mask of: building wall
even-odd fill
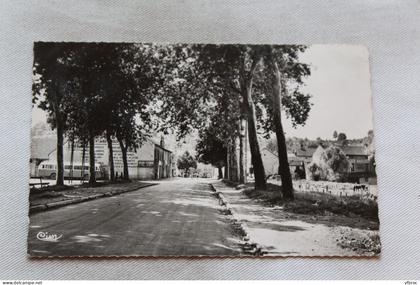
[[[365,159],[349,159],[350,167],[350,172],[368,172],[369,170],[369,162],[367,158]]]
[[[146,180],[150,180],[155,179],[154,174],[154,154],[155,144],[151,141],[147,140],[137,151],[137,162],[135,166],[136,170],[136,178],[134,179]]]
[[[170,152],[159,147],[152,140],[146,140],[141,147],[135,150],[129,150],[127,153],[129,176],[130,179],[137,179],[148,180],[169,177],[171,173]],[[108,157],[109,153],[107,143],[105,139],[100,138],[95,140],[95,162],[103,164],[109,172],[108,161]],[[115,139],[113,142],[113,153],[115,173],[121,176],[123,172],[123,166],[122,153],[118,143]],[[81,163],[83,159],[83,147],[80,145],[74,144],[73,161],[75,163]],[[71,162],[71,143],[67,142],[64,145],[64,162]],[[156,164],[155,149],[160,149],[160,160],[162,165],[160,168],[161,173],[158,177],[155,172],[157,169]],[[86,146],[85,153],[85,163],[89,164],[89,151],[88,146]],[[49,156],[49,160],[56,161],[56,151],[54,150]]]
[[[137,179],[144,180],[150,180],[154,179],[154,170],[153,166],[151,167],[138,167],[137,170]]]
[[[157,179],[168,178],[172,176],[171,166],[172,164],[172,153],[168,151],[157,145],[155,145],[155,151],[154,149],[155,159],[154,158],[155,166],[155,179]]]
[[[269,151],[265,149],[264,149],[261,151],[263,163],[266,175],[266,176],[270,175],[277,174],[278,170],[278,157]]]

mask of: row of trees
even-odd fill
[[[217,86],[222,90],[216,98],[217,103],[207,128],[201,136],[205,142],[208,133],[215,133],[220,145],[225,146],[227,151],[226,170],[232,169],[229,164],[238,164],[239,173],[225,173],[231,179],[236,180],[242,183],[246,182],[246,142],[248,138],[255,178],[255,188],[266,189],[266,182],[264,166],[262,161],[258,139],[259,133],[267,136],[274,132],[277,139],[279,166],[278,172],[281,176],[283,196],[286,199],[293,199],[293,192],[292,179],[287,159],[287,151],[281,117],[282,109],[291,118],[294,126],[303,125],[307,118],[311,107],[310,100],[310,95],[302,93],[299,88],[303,83],[303,77],[310,75],[310,70],[307,64],[299,62],[299,54],[305,51],[306,46],[244,45],[205,45],[198,48],[197,64],[206,78],[206,82],[213,82],[212,87]],[[213,165],[220,166],[220,159],[215,159]],[[239,144],[239,157],[236,157],[236,149]]]
[[[299,62],[299,54],[305,51],[306,47],[299,45],[283,46],[269,45],[168,45],[85,43],[36,43],[34,69],[34,103],[49,113],[49,122],[57,131],[57,185],[63,184],[63,137],[89,145],[90,164],[94,165],[94,141],[97,136],[106,136],[110,153],[110,165],[112,169],[112,137],[118,138],[123,155],[124,177],[128,179],[128,168],[126,162],[126,149],[138,147],[152,129],[166,133],[175,129],[179,140],[196,128],[200,131],[201,148],[207,147],[209,136],[218,144],[221,155],[226,153],[226,159],[210,159],[218,168],[221,163],[239,165],[237,173],[227,173],[229,177],[242,183],[246,182],[246,148],[248,140],[255,177],[255,188],[266,189],[266,180],[258,140],[259,133],[266,135],[274,132],[277,138],[279,162],[279,173],[282,179],[283,196],[287,199],[293,199],[292,181],[287,159],[286,143],[280,114],[284,110],[295,126],[304,124],[311,108],[310,95],[302,93],[300,89],[304,78],[310,74],[309,65]],[[94,182],[94,173],[90,173],[90,182]],[[239,148],[239,155],[234,151]]]
[[[96,137],[103,136],[107,138],[109,152],[110,179],[114,180],[114,170],[112,140],[113,136],[117,139],[121,148],[124,167],[123,176],[128,179],[127,149],[136,147],[147,137],[149,128],[151,124],[151,113],[146,110],[152,99],[149,90],[155,82],[158,71],[154,68],[158,65],[153,63],[152,49],[148,46],[127,44],[81,43],[49,43],[37,42],[34,47],[34,69],[33,102],[48,113],[48,121],[57,134],[57,185],[63,185],[64,180],[63,161],[63,145],[65,136],[70,140],[73,146],[75,142],[83,144],[83,163],[85,159],[85,146],[89,144],[90,183],[95,183],[95,155],[94,146]]]

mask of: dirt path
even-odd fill
[[[334,223],[334,219],[318,219],[315,216],[301,215],[285,212],[282,207],[277,206],[273,207],[266,206],[253,199],[249,198],[234,188],[226,186],[223,182],[217,181],[212,184],[215,189],[222,194],[228,203],[228,207],[232,209],[236,219],[244,224],[252,241],[260,245],[264,255],[289,256],[371,256],[372,252],[367,252],[355,250],[354,247],[360,239],[365,238],[372,234],[376,232],[364,229],[357,229],[347,226],[338,225]]]

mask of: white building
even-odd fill
[[[140,148],[128,151],[127,155],[129,175],[129,179],[158,179],[172,177],[172,151],[165,149],[163,139],[159,145],[152,140],[149,139],[144,142]],[[55,143],[53,149],[49,143],[48,145],[52,150],[34,151],[41,149],[40,145],[44,145],[45,141],[50,141],[52,137],[45,137],[45,139],[38,138],[37,140],[32,139],[31,156],[31,177],[37,177],[37,167],[41,161],[47,160],[56,161],[56,152]],[[95,162],[102,164],[109,174],[109,166],[108,159],[109,153],[106,140],[102,138],[95,139]],[[118,143],[115,139],[113,142],[113,149],[114,171],[120,176],[123,172],[123,166],[122,153]],[[83,147],[75,143],[73,151],[73,163],[82,163],[83,157]],[[72,147],[70,142],[66,141],[64,145],[64,162],[71,162],[72,158]],[[84,163],[89,164],[89,147],[86,145]],[[42,157],[37,157],[38,153],[42,153]],[[46,157],[45,153],[49,155]]]

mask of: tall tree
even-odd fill
[[[207,164],[212,164],[213,166],[218,168],[218,178],[222,180],[223,176],[222,168],[226,166],[227,150],[226,146],[223,141],[218,138],[215,128],[207,128],[199,131],[199,137],[198,142],[196,146],[197,156],[197,161]]]
[[[34,47],[34,61],[33,100],[33,104],[46,111],[48,115],[48,121],[52,129],[56,129],[57,141],[57,155],[56,160],[57,166],[56,185],[64,185],[64,174],[63,151],[64,135],[66,131],[66,116],[63,105],[65,102],[65,98],[68,93],[68,84],[67,79],[73,73],[71,51],[66,44],[60,43],[35,42]]]
[[[245,113],[246,112],[242,108],[239,122],[239,177],[239,183],[242,184],[248,183],[247,182],[247,141],[248,143],[247,136],[248,132],[247,131],[248,126],[247,125],[247,121]],[[241,109],[242,107],[243,108],[243,104],[241,104]]]
[[[236,100],[240,103],[241,117],[241,125],[247,128],[251,157],[255,175],[255,188],[262,189],[266,188],[265,172],[260,150],[257,133],[256,109],[253,97],[254,78],[262,58],[262,46],[248,45],[197,45],[193,47],[197,52],[197,60],[200,70],[205,70],[206,82],[210,82],[214,84],[218,84],[232,93],[236,95]],[[240,145],[242,148],[239,159],[241,167],[240,173],[243,175],[240,180],[244,181],[245,169],[244,156],[245,152],[243,151],[244,145],[243,135],[245,130],[239,128],[241,135]]]
[[[284,199],[293,199],[293,186],[292,179],[288,162],[287,154],[286,141],[282,124],[281,117],[281,108],[282,86],[284,86],[284,80],[279,70],[277,62],[273,59],[272,63],[274,71],[273,90],[273,118],[275,131],[277,139],[277,144],[279,164],[278,173],[280,174],[282,182],[282,191]]]
[[[162,74],[161,59],[157,54],[158,50],[155,46],[147,44],[134,44],[130,45],[124,45],[120,53],[121,63],[120,61],[119,86],[120,101],[115,105],[116,115],[112,119],[114,130],[122,152],[124,169],[123,174],[124,179],[129,180],[127,153],[128,149],[135,149],[141,146],[145,140],[149,137],[153,126],[151,105],[154,95],[161,90],[164,80],[164,74]]]
[[[345,133],[339,133],[337,139],[337,143],[343,146],[347,145],[348,143],[347,137]]]
[[[178,158],[177,163],[177,165],[178,169],[186,171],[184,172],[189,175],[190,174],[189,172],[191,168],[196,169],[197,167],[197,162],[191,154],[187,151],[186,151]]]
[[[214,97],[215,101],[215,107],[212,111],[212,115],[208,127],[205,129],[210,129],[217,139],[221,141],[226,149],[226,165],[225,178],[234,182],[244,183],[241,175],[246,175],[240,168],[245,164],[241,164],[244,157],[245,147],[241,143],[241,135],[246,135],[242,133],[239,124],[241,116],[241,112],[240,108],[241,104],[237,95],[229,90],[225,90],[221,87],[219,91]],[[240,145],[239,158],[237,152],[237,147],[238,139]]]
[[[278,174],[279,172],[282,182],[282,192],[284,199],[289,200],[294,198],[292,179],[287,157],[287,148],[285,136],[283,128],[281,110],[285,109],[287,116],[292,118],[292,123],[295,128],[298,125],[304,125],[308,116],[311,106],[309,101],[310,95],[299,92],[299,86],[303,84],[303,78],[310,75],[309,65],[299,62],[299,54],[305,51],[306,47],[298,45],[279,46],[275,45],[266,47],[264,55],[264,70],[258,84],[264,85],[264,81],[269,80],[271,84],[265,84],[265,89],[261,86],[260,102],[264,105],[267,110],[268,115],[264,118],[260,116],[267,133],[273,130],[276,134],[279,164]],[[294,85],[294,90],[289,92],[290,87]],[[271,96],[267,95],[271,93]]]
[[[346,140],[347,138],[346,134],[344,133],[339,133],[337,137],[337,141],[342,142]]]
[[[49,113],[49,121],[52,127],[57,129],[57,185],[62,185],[64,176],[63,165],[63,143],[65,131],[72,140],[76,139],[84,145],[89,142],[90,183],[95,183],[95,138],[105,133],[108,142],[111,179],[113,174],[112,137],[117,137],[123,153],[124,169],[124,177],[128,179],[127,152],[128,148],[134,148],[140,145],[147,136],[147,128],[151,125],[148,107],[150,88],[155,88],[156,78],[163,78],[159,74],[159,63],[153,55],[154,49],[149,45],[101,43],[36,43],[34,49],[35,53],[33,94],[33,102]]]
[[[114,153],[113,149],[112,132],[110,128],[107,128],[105,134],[107,143],[108,151],[108,155],[109,173],[109,179],[112,181],[116,180],[115,179],[115,175],[114,158],[113,160]]]
[[[162,102],[159,107],[159,116],[162,122],[161,130],[165,132],[169,129],[176,129],[177,134],[180,139],[192,130],[206,128],[215,119],[219,122],[222,135],[218,136],[230,147],[237,138],[238,134],[240,92],[238,88],[232,88],[234,81],[226,80],[222,73],[226,65],[220,56],[224,56],[221,49],[213,45],[173,45],[159,48],[157,53],[161,59],[162,73],[166,76],[162,87],[157,93],[157,97]],[[227,162],[229,166],[227,170],[237,163],[229,163],[229,160],[234,160],[235,156],[230,154],[226,155],[230,158]],[[239,171],[244,175],[246,171]],[[227,171],[232,173],[235,171]]]
[[[265,172],[260,150],[257,133],[257,119],[255,105],[252,95],[254,76],[259,63],[262,57],[262,55],[259,47],[249,47],[244,55],[242,60],[243,62],[240,66],[240,83],[241,93],[248,124],[248,135],[251,154],[251,158],[254,170],[255,180],[255,189],[265,189],[266,185]],[[249,64],[249,69],[245,68]]]
[[[94,184],[95,154],[94,149],[95,137],[105,134],[109,150],[110,177],[113,178],[113,160],[112,137],[116,137],[120,145],[123,159],[123,177],[128,180],[128,164],[127,153],[129,148],[135,148],[143,142],[147,133],[144,129],[150,122],[147,110],[148,96],[147,88],[152,85],[150,67],[146,59],[151,58],[149,45],[101,43],[93,43],[91,44],[81,44],[77,46],[77,53],[79,57],[79,67],[78,81],[81,106],[69,115],[76,118],[74,127],[79,129],[79,133],[85,133],[89,142],[90,164],[90,182]]]
[[[107,102],[103,93],[103,86],[109,78],[107,71],[109,69],[109,56],[112,55],[111,50],[106,44],[100,43],[75,43],[70,45],[75,55],[76,69],[75,80],[78,88],[72,97],[67,101],[69,106],[67,116],[74,119],[71,121],[76,123],[71,127],[78,130],[77,132],[87,138],[89,149],[89,183],[96,183],[96,178],[95,171],[96,167],[95,162],[95,138],[103,133],[105,126],[105,120],[107,113]]]

